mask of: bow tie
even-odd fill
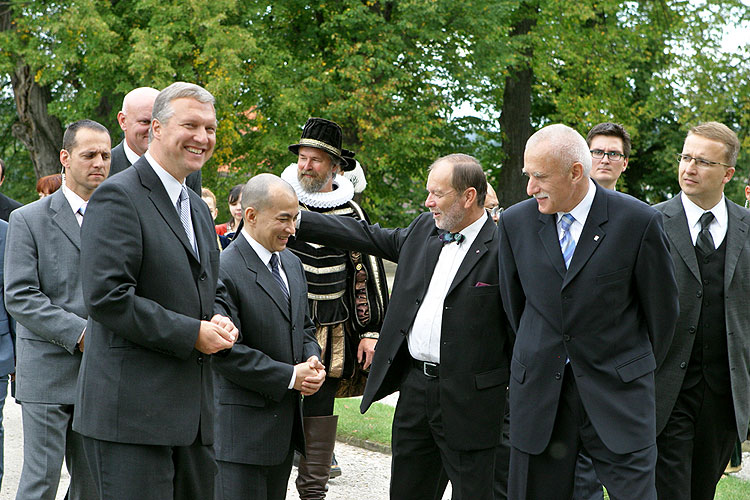
[[[466,237],[460,233],[454,233],[446,232],[439,235],[439,239],[444,245],[450,243],[455,242],[459,245]]]

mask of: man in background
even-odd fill
[[[111,176],[118,173],[133,165],[147,151],[149,143],[149,132],[151,123],[153,103],[160,91],[150,87],[140,87],[129,92],[123,100],[122,108],[117,115],[118,123],[124,134],[124,139],[112,149]],[[199,170],[188,175],[186,182],[187,186],[201,196],[201,171]]]
[[[595,125],[589,132],[586,141],[589,147],[593,161],[591,171],[591,177],[605,189],[616,190],[616,183],[627,166],[631,149],[631,140],[629,135],[622,125],[608,122]]]
[[[0,192],[0,219],[7,222],[9,219],[10,212],[23,205],[21,203],[8,197]],[[6,170],[6,166],[3,160],[0,158],[0,187],[5,179]]]
[[[110,137],[106,128],[92,120],[82,120],[69,125],[64,134],[60,160],[65,172],[63,187],[51,195],[18,209],[11,214],[5,258],[5,299],[8,310],[18,322],[17,335],[16,399],[21,403],[24,443],[24,459],[17,496],[17,500],[38,499],[55,500],[64,458],[71,477],[68,498],[91,500],[98,497],[83,451],[81,436],[72,429],[77,378],[87,335],[86,328],[88,314],[84,304],[80,264],[81,228],[89,198],[108,175],[110,162]]]

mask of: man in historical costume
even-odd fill
[[[348,396],[361,394],[364,386],[364,373],[371,363],[388,299],[386,278],[382,260],[357,252],[350,252],[331,247],[293,241],[288,246],[303,262],[307,281],[310,312],[316,327],[317,338],[322,350],[322,363],[328,368],[326,382],[314,396],[305,398],[304,405],[306,444],[306,457],[301,458],[296,482],[301,500],[325,498],[336,433],[337,416],[333,415],[334,400],[337,394]],[[310,118],[305,125],[300,141],[288,148],[299,160],[285,169],[281,177],[292,185],[298,197],[301,209],[368,221],[367,215],[353,199],[354,187],[350,181],[339,173],[355,168],[354,154],[342,149],[342,131],[336,123],[320,118]]]

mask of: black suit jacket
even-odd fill
[[[446,439],[451,448],[459,450],[485,449],[499,444],[508,375],[509,338],[506,318],[503,314],[498,287],[497,247],[496,226],[488,216],[486,221],[461,264],[445,298],[442,322],[439,381],[441,408]],[[442,247],[432,215],[428,213],[420,215],[406,229],[385,229],[346,217],[326,216],[312,212],[303,212],[299,234],[300,239],[363,252],[398,263],[393,289],[360,409],[365,412],[372,402],[398,390],[410,362],[406,339],[428,287]]]
[[[198,195],[189,191],[192,218],[200,259],[195,256],[175,208],[161,182],[145,158],[141,158],[134,166],[102,183],[90,199],[81,231],[81,270],[84,300],[90,315],[86,333],[85,350],[79,374],[74,429],[89,437],[116,442],[176,446],[190,445],[195,441],[199,428],[203,444],[211,444],[213,436],[213,388],[209,357],[194,349],[201,321],[213,317],[219,258],[211,215]]]
[[[314,355],[320,357],[320,349],[315,337],[315,328],[307,312],[307,287],[301,261],[288,250],[280,252],[282,266],[287,277],[291,299],[288,301],[267,267],[260,259],[244,236],[240,236],[221,254],[220,277],[223,287],[217,297],[217,307],[231,318],[240,331],[240,337],[227,356],[213,358],[215,368],[218,373],[216,391],[217,410],[215,451],[217,460],[267,466],[280,464],[287,456],[291,441],[297,450],[304,453],[305,445],[299,391],[288,389],[295,365]]]
[[[595,196],[568,270],[563,263],[555,215],[540,214],[534,198],[517,204],[502,213],[499,223],[500,245],[500,283],[504,306],[516,335],[512,361],[510,386],[511,440],[513,446],[529,454],[540,454],[548,445],[557,411],[566,359],[570,361],[582,403],[599,437],[611,451],[622,455],[655,444],[654,370],[666,356],[678,311],[676,282],[660,213],[630,196],[596,186]]]
[[[132,166],[126,155],[123,144],[125,140],[124,138],[120,143],[111,150],[110,177]],[[201,197],[202,178],[201,169],[188,175],[186,179],[185,184]]]
[[[21,203],[8,197],[0,192],[0,219],[8,223],[9,219],[10,213],[17,208],[21,207],[23,205]]]

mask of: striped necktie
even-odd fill
[[[176,206],[181,222],[188,238],[190,244],[196,255],[198,255],[198,251],[196,243],[190,210],[189,196],[186,187],[182,185],[182,189],[178,200]]]
[[[278,256],[276,253],[272,253],[270,261],[271,269],[274,278],[282,290],[288,301],[289,299],[289,292],[286,285],[283,280],[280,273],[279,267]]]
[[[570,262],[574,253],[576,244],[570,232],[570,228],[575,219],[570,213],[566,213],[561,218],[561,225],[563,232],[562,238],[559,241],[566,268],[569,268]]]

